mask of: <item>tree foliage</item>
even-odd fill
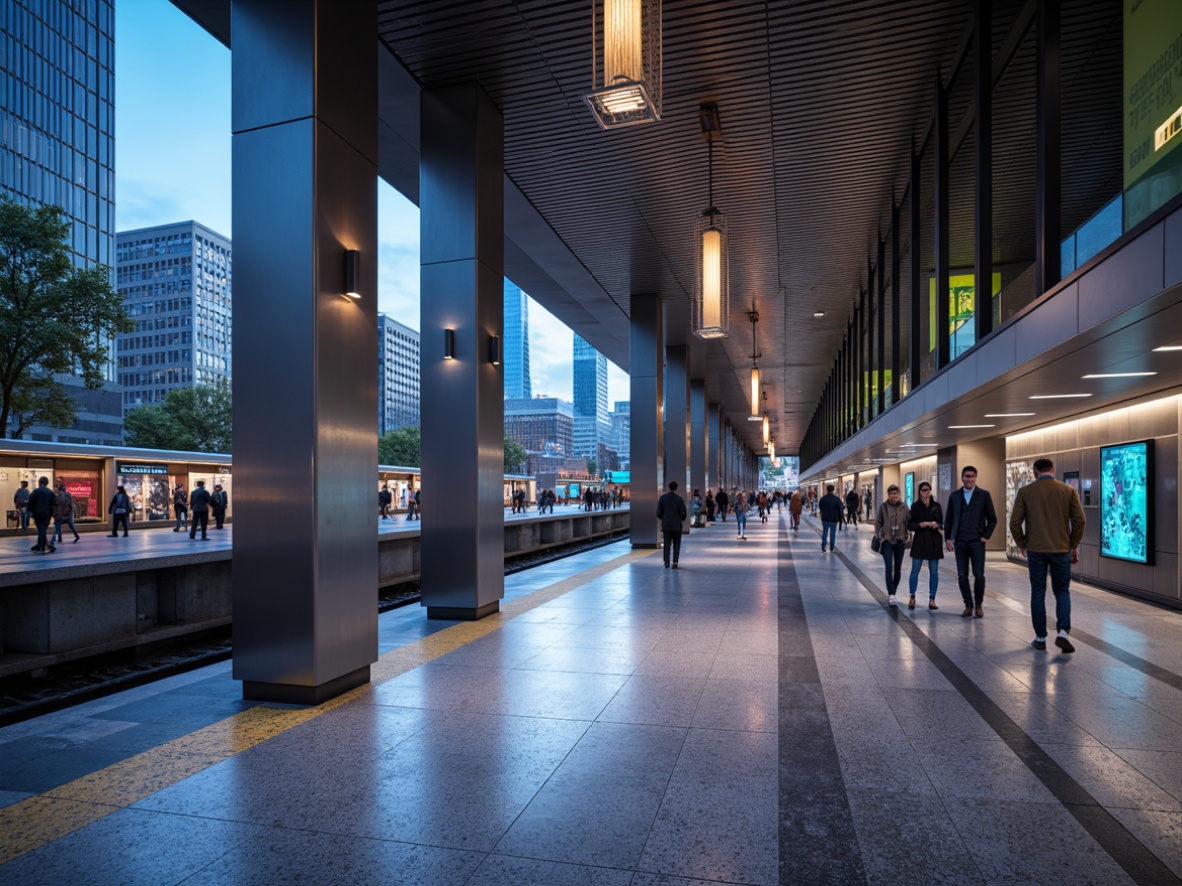
[[[421,429],[417,426],[405,426],[383,434],[378,441],[378,460],[380,464],[404,467],[421,467]]]
[[[127,414],[124,423],[124,437],[127,445],[145,448],[169,449],[213,453],[230,453],[232,446],[232,403],[230,386],[223,381],[213,386],[201,385],[171,390],[164,403],[141,406]]]
[[[50,421],[60,427],[74,423],[77,405],[53,375],[58,373],[78,375],[88,389],[98,389],[104,381],[103,369],[108,358],[107,342],[118,332],[129,332],[134,328],[110,279],[110,268],[103,266],[81,269],[74,266],[67,244],[70,226],[57,206],[28,207],[0,196],[0,438],[7,435],[15,419],[14,437],[38,420]]]
[[[506,434],[504,438],[504,473],[519,473],[524,470],[528,458],[528,454],[525,448]]]
[[[587,474],[592,477],[598,477],[598,471],[597,460],[594,458],[587,458],[586,462],[587,464]]]

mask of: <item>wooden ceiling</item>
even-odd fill
[[[964,58],[949,98],[953,131],[971,120],[972,52],[966,53],[974,0],[663,0],[663,121],[603,132],[582,99],[591,86],[591,2],[578,0],[377,0],[380,38],[412,84],[423,88],[478,81],[504,114],[506,176],[567,256],[562,287],[521,285],[627,370],[627,318],[631,293],[660,293],[666,304],[666,342],[690,345],[692,374],[707,380],[709,394],[752,448],[760,450],[759,426],[745,421],[752,346],[747,310],[759,311],[758,344],[778,453],[795,453],[814,413],[869,267],[876,260],[878,237],[888,237],[892,202],[905,198],[913,143],[923,144],[933,113],[935,83]],[[1067,233],[1111,199],[1121,188],[1121,3],[1117,0],[1074,0],[1063,5],[1063,227]],[[1024,30],[994,95],[994,263],[1028,265],[1034,256],[1034,27]],[[699,132],[698,107],[705,100],[718,102],[724,136],[714,156],[714,200],[730,221],[731,337],[705,343],[689,333],[694,221],[707,204],[707,146]],[[951,256],[954,268],[972,267],[972,127],[952,162]],[[997,59],[1021,20],[1030,21],[1034,0],[994,0],[993,54]],[[228,0],[172,0],[206,27],[228,42]],[[926,164],[918,192],[925,225],[919,246],[924,267],[932,267],[932,165]],[[403,190],[417,200],[416,171],[405,164]],[[402,136],[417,151],[416,120]],[[579,313],[602,327],[579,329]],[[507,267],[512,235],[507,202]],[[382,176],[398,184],[383,162]]]
[[[591,80],[590,4],[585,0],[396,1],[379,2],[379,36],[422,87],[478,80],[504,113],[506,172],[621,311],[621,324],[633,292],[658,292],[666,302],[668,343],[689,343],[694,375],[703,377],[735,427],[758,449],[758,426],[745,421],[752,342],[747,310],[758,309],[757,339],[778,452],[795,452],[819,399],[856,298],[890,224],[892,200],[901,199],[907,186],[911,140],[922,142],[930,122],[937,71],[946,78],[970,30],[972,0],[665,0],[663,14],[663,120],[654,124],[602,132],[582,100]],[[1082,222],[1120,189],[1120,2],[1083,0],[1066,5],[1063,22],[1064,159],[1073,171],[1064,181],[1064,229]],[[1028,262],[1033,259],[1034,30],[1027,32],[998,88],[995,115],[995,262]],[[719,103],[724,141],[715,149],[714,202],[729,216],[732,337],[705,343],[689,335],[695,218],[707,204],[707,147],[699,132],[698,106],[707,99]],[[972,129],[953,162],[953,266],[972,266]],[[953,127],[971,110],[971,53],[949,97]],[[1026,3],[995,1],[994,54],[998,54]],[[921,194],[925,209],[924,260],[930,265],[931,187],[926,175]]]

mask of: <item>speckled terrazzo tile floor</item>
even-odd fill
[[[745,544],[720,525],[688,536],[677,572],[621,543],[507,577],[503,616],[480,623],[427,622],[420,606],[381,615],[374,683],[316,709],[243,703],[227,662],[0,730],[0,883],[270,884],[275,882],[652,886],[842,882],[906,883],[1170,882],[1182,875],[1182,692],[1151,665],[1181,678],[1182,615],[1090,588],[1073,589],[1074,621],[1085,638],[1073,657],[1030,650],[1025,570],[991,558],[985,619],[960,619],[954,578],[941,574],[940,611],[888,609],[866,530],[842,534],[839,555],[822,555],[812,521],[791,535],[775,515],[768,524],[750,521]]]

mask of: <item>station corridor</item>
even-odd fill
[[[837,554],[821,554],[818,525],[805,518],[797,534],[774,512],[766,525],[751,519],[746,543],[721,521],[684,539],[680,570],[664,570],[659,552],[632,551],[625,541],[507,577],[502,613],[474,623],[428,622],[417,605],[380,616],[380,652],[371,683],[314,709],[243,701],[226,662],[0,730],[0,884],[187,884],[355,883],[676,886],[709,883],[1172,883],[1182,875],[1182,614],[1080,585],[1073,586],[1075,655],[1032,650],[1025,569],[990,558],[984,619],[963,619],[950,559],[943,563],[937,611],[889,609],[866,526],[839,534]]]

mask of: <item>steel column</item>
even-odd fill
[[[892,347],[891,369],[892,373],[891,391],[893,404],[897,404],[901,398],[901,373],[902,369],[901,350],[901,288],[900,221],[901,207],[892,201],[891,224],[891,303],[892,325],[891,333]]]
[[[722,412],[719,404],[712,402],[708,404],[707,415],[707,428],[708,432],[707,455],[707,472],[704,482],[704,490],[717,487],[720,483],[721,471],[721,454]]]
[[[705,379],[692,379],[690,383],[690,480],[688,493],[692,494],[693,489],[699,489],[704,498],[706,486],[709,445],[707,427],[707,392]]]
[[[690,352],[687,346],[667,346],[665,350],[666,366],[665,405],[664,415],[665,471],[664,485],[676,480],[681,495],[688,501],[689,496],[690,440],[690,385],[689,368]],[[688,529],[688,518],[683,523],[683,532]]]
[[[1035,283],[1036,295],[1040,295],[1055,286],[1061,279],[1061,101],[1060,78],[1061,43],[1059,0],[1039,0],[1037,17],[1036,168],[1036,240]]]
[[[377,226],[377,20],[374,5],[307,0],[278,4],[261,0],[236,0],[232,6],[232,172],[236,291],[247,295],[236,300],[233,317],[235,374],[234,635],[233,673],[249,699],[314,705],[368,681],[370,664],[377,659],[377,551],[374,541],[373,479],[376,470]],[[345,250],[360,252],[360,299],[343,296]]]
[[[877,292],[877,367],[876,371],[878,391],[877,396],[877,410],[880,415],[885,409],[886,380],[885,378],[886,366],[885,351],[886,329],[885,246],[885,240],[879,237],[877,249],[877,263],[876,270]]]
[[[946,89],[937,76],[935,130],[933,143],[935,236],[934,241],[936,309],[936,344],[937,370],[947,366],[951,360],[950,347],[950,307],[949,300],[950,268],[950,211],[948,138],[948,97]]]
[[[421,303],[422,473],[427,484],[422,510],[424,527],[421,540],[422,602],[429,618],[477,619],[498,611],[503,592],[503,377],[501,367],[488,361],[490,335],[503,336],[503,123],[500,111],[478,85],[466,84],[421,92]]]
[[[910,199],[910,308],[909,328],[910,340],[910,387],[913,391],[922,381],[923,340],[922,309],[922,253],[921,182],[922,164],[920,155],[913,148],[911,158]]]
[[[974,242],[976,299],[975,314],[975,341],[981,342],[993,330],[992,255],[992,102],[993,81],[992,60],[992,0],[975,0],[975,144],[975,203]]]
[[[633,548],[656,548],[660,538],[655,516],[657,500],[664,487],[664,426],[661,413],[664,396],[664,375],[663,306],[660,296],[653,294],[640,294],[631,297],[630,350],[630,411],[631,511],[634,516],[630,521],[630,537]]]

